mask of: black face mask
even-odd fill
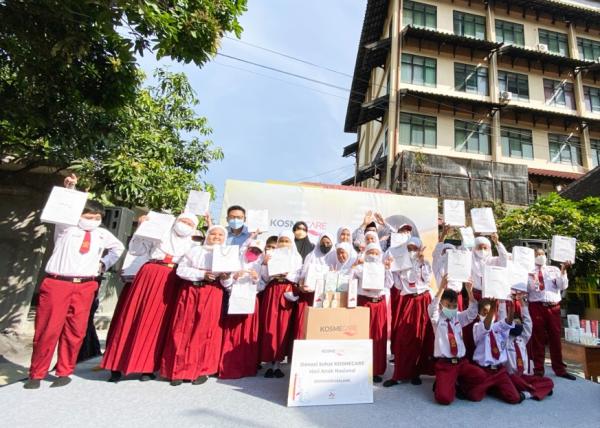
[[[514,327],[510,329],[509,334],[512,336],[519,336],[522,334],[523,330],[523,325],[521,324],[515,324],[515,326]]]
[[[321,244],[319,246],[320,251],[324,254],[328,253],[331,250],[332,246]]]

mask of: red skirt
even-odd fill
[[[510,377],[514,385],[519,392],[529,392],[535,399],[540,400],[544,399],[553,389],[554,385],[552,380],[550,378],[542,376],[521,375],[511,374]]]
[[[236,379],[251,376],[255,376],[257,372],[257,362],[259,358],[258,333],[259,333],[259,301],[257,297],[255,305],[255,312],[252,314],[246,314],[226,315],[223,322],[223,340],[219,368],[219,378],[224,379]]]
[[[181,283],[177,299],[176,307],[172,325],[165,344],[160,367],[160,375],[166,379],[175,380],[194,380],[203,375],[211,375],[217,373],[219,365],[223,335],[222,322],[223,299],[224,295],[222,286],[217,282],[208,283],[202,286],[194,286],[189,280]]]
[[[387,365],[387,340],[388,336],[387,327],[387,306],[386,299],[382,298],[379,302],[373,302],[369,297],[358,295],[358,305],[364,307],[368,307],[370,311],[370,337],[373,343],[373,376],[381,376],[385,373]]]
[[[391,315],[389,332],[390,338],[390,342],[392,353],[394,348],[395,348],[396,336],[394,333],[397,329],[400,317],[399,315],[400,299],[401,295],[399,290],[393,285],[390,290],[390,304],[391,308],[390,315]]]
[[[123,301],[118,313],[114,315],[110,327],[111,333],[101,365],[105,369],[125,373],[150,373],[158,370],[160,363],[160,358],[171,319],[179,281],[174,268],[154,263],[146,263],[139,271],[127,294],[122,297]]]
[[[112,319],[115,319],[120,317],[123,311],[124,302],[128,300],[131,289],[132,282],[126,282],[123,287],[117,301],[113,314]],[[106,346],[107,348],[112,340],[116,324],[111,322],[109,329],[107,333],[106,342]]]
[[[259,353],[261,362],[280,362],[284,360],[288,353],[293,332],[292,321],[293,308],[295,303],[287,301],[283,295],[286,291],[291,291],[291,283],[283,281],[284,282],[274,280],[269,283],[264,290],[259,312],[260,328],[259,336],[260,346],[260,351]]]

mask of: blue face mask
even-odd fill
[[[244,225],[244,220],[236,218],[228,220],[228,224],[229,226],[232,230],[236,230],[242,228]]]
[[[457,314],[457,309],[450,309],[443,306],[442,307],[442,312],[446,318],[450,319],[454,318]]]

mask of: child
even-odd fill
[[[434,342],[435,372],[434,395],[436,401],[440,404],[449,405],[454,401],[456,394],[456,386],[469,399],[475,401],[476,388],[486,377],[482,369],[469,362],[465,357],[466,349],[463,340],[463,327],[473,321],[477,316],[477,304],[472,293],[472,283],[467,283],[465,287],[469,296],[469,305],[466,311],[457,312],[457,293],[453,290],[447,289],[448,281],[445,274],[435,296],[428,308],[429,315],[434,331],[435,338]]]
[[[476,400],[483,399],[487,391],[490,391],[504,401],[511,404],[518,404],[526,397],[518,392],[512,382],[504,365],[508,358],[507,346],[509,331],[513,328],[514,306],[508,305],[506,320],[493,322],[496,314],[496,301],[491,299],[483,299],[478,302],[480,320],[473,325],[473,337],[476,346],[473,359],[486,373],[486,377],[477,390]]]
[[[29,379],[24,386],[27,390],[40,388],[40,381],[46,377],[56,347],[58,342],[58,360],[56,366],[56,379],[50,387],[60,387],[68,384],[75,367],[79,351],[85,336],[92,303],[99,286],[98,276],[117,262],[124,249],[123,244],[107,230],[99,227],[104,213],[104,208],[99,202],[87,201],[77,226],[56,225],[54,237],[54,249],[46,267],[46,275],[40,286],[35,322],[35,329]],[[72,187],[76,181],[76,176],[65,178],[65,187]]]
[[[439,240],[434,249],[432,257],[432,267],[438,288],[441,283],[442,277],[446,274],[448,254],[446,253],[450,250],[454,250],[457,248],[452,244],[444,242],[449,233],[453,232],[453,228],[447,225],[444,225]],[[458,310],[463,311],[463,301],[461,294],[463,285],[462,282],[456,281],[448,281],[448,288],[458,292]]]

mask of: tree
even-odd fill
[[[214,191],[213,186],[198,181],[199,175],[206,172],[211,161],[222,159],[223,154],[220,148],[213,147],[211,141],[202,139],[212,133],[205,118],[197,116],[193,107],[198,104],[198,100],[185,75],[181,73],[173,73],[163,70],[157,70],[154,75],[158,82],[156,86],[138,89],[134,103],[121,109],[113,130],[109,151],[103,145],[90,156],[74,160],[71,167],[81,177],[80,186],[89,190],[98,198],[105,202],[122,206],[146,206],[152,209],[172,209],[177,212],[183,208],[190,189]]]

